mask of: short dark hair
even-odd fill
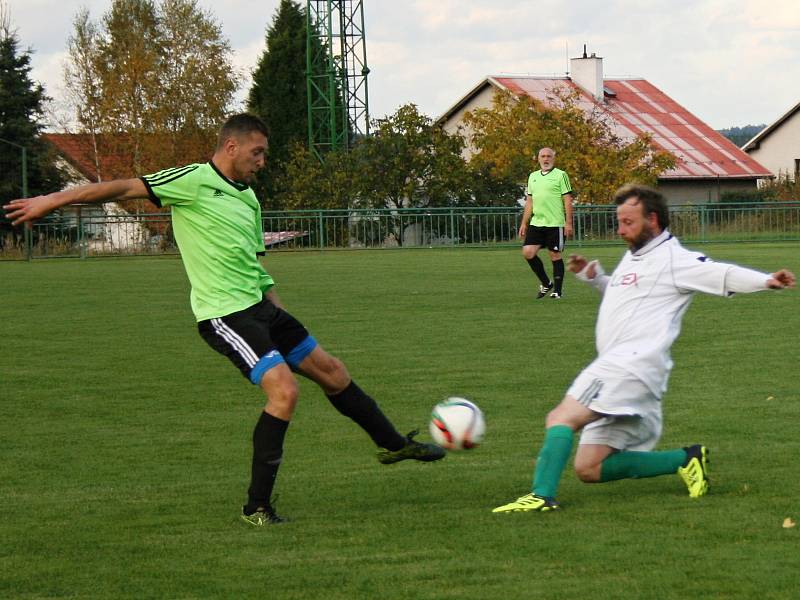
[[[669,212],[666,200],[660,192],[653,188],[647,186],[636,184],[628,184],[618,189],[614,197],[614,201],[617,206],[623,204],[631,198],[635,198],[642,204],[645,215],[652,213],[656,214],[659,227],[663,230],[669,226]]]
[[[237,137],[249,134],[253,132],[259,132],[269,139],[269,131],[267,125],[257,116],[247,113],[239,113],[228,118],[222,126],[219,132],[217,147],[218,149],[222,147],[227,139],[231,137]]]

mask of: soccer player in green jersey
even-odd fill
[[[540,169],[530,174],[526,190],[526,200],[518,235],[524,239],[522,254],[540,282],[537,298],[542,298],[549,293],[552,299],[561,299],[565,269],[561,253],[564,248],[565,237],[572,236],[573,202],[572,190],[568,176],[565,172],[555,167],[555,152],[550,148],[542,148],[537,155]],[[553,277],[551,281],[537,252],[543,247],[548,249],[553,269]]]
[[[298,400],[298,386],[293,371],[317,382],[335,408],[363,428],[380,449],[377,460],[386,465],[410,458],[427,462],[443,458],[445,451],[436,445],[421,443],[400,434],[372,399],[352,380],[344,364],[321,347],[298,320],[284,310],[271,278],[257,259],[265,250],[259,201],[248,184],[265,162],[268,135],[265,124],[252,115],[241,114],[230,117],[220,130],[217,146],[210,162],[168,169],[138,178],[89,184],[35,198],[14,200],[3,206],[14,225],[33,221],[66,204],[147,198],[159,206],[171,206],[174,232],[191,286],[191,303],[200,334],[213,349],[229,358],[254,385],[258,385],[266,395],[266,404],[253,432],[253,452],[247,504],[243,507],[242,518],[248,523],[259,526],[282,522],[271,503],[272,490],[282,457],[284,437]]]

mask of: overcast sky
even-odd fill
[[[487,75],[507,74],[562,75],[567,69],[567,56],[578,56],[584,44],[604,60],[605,77],[643,77],[714,128],[772,122],[800,101],[800,0],[607,0],[603,2],[584,0],[364,0],[371,117],[390,115],[401,105],[411,101],[432,118],[440,115]],[[4,0],[23,47],[33,48],[33,78],[43,83],[50,97],[63,97],[61,72],[74,15],[84,6],[96,20],[110,7],[112,0]],[[265,32],[280,0],[199,0],[199,4],[212,12],[235,51],[235,63],[250,74],[265,47]],[[247,78],[237,98],[243,98],[250,84]]]

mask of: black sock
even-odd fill
[[[539,279],[542,285],[546,287],[550,285],[551,283],[546,273],[543,263],[540,258],[536,255],[531,259],[527,259],[529,266]]]
[[[282,460],[282,451],[284,439],[289,423],[262,411],[253,433],[253,451],[250,486],[248,492],[248,502],[245,512],[251,512],[260,507],[270,507],[270,499],[279,467]]]
[[[382,412],[375,401],[362,390],[352,379],[350,384],[342,391],[334,395],[328,395],[328,399],[339,412],[353,420],[368,433],[377,446],[393,451],[401,449],[406,443],[406,438],[399,434],[393,425]]]
[[[552,262],[553,266],[554,278],[553,276],[555,290],[560,296],[562,292],[563,281],[565,269],[563,259],[560,259]]]

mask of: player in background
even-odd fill
[[[567,173],[555,167],[555,152],[550,148],[542,148],[538,153],[539,170],[532,172],[529,176],[526,192],[526,200],[518,235],[524,239],[522,251],[523,256],[540,282],[537,298],[540,299],[550,293],[551,299],[561,299],[564,274],[564,263],[561,253],[564,248],[565,238],[573,234],[573,199],[572,190]],[[542,247],[547,247],[553,270],[552,281],[548,276],[538,253]]]
[[[248,523],[260,526],[283,521],[271,504],[272,491],[282,458],[284,438],[298,400],[298,386],[293,370],[317,383],[337,410],[360,425],[380,448],[378,461],[388,464],[407,459],[434,461],[442,458],[445,452],[437,445],[420,443],[400,434],[372,399],[353,381],[344,364],[324,350],[297,319],[284,310],[271,278],[257,259],[265,250],[259,201],[248,184],[265,164],[267,128],[256,116],[241,114],[230,117],[220,130],[217,147],[210,162],[165,170],[138,178],[89,184],[35,198],[14,200],[3,206],[14,225],[31,222],[66,204],[149,198],[157,206],[171,206],[174,232],[191,286],[191,304],[201,336],[213,349],[227,357],[254,384],[266,394],[266,404],[254,429],[250,487],[241,517]]]
[[[663,196],[656,190],[640,186],[626,186],[616,193],[618,233],[630,247],[611,276],[606,275],[599,263],[574,255],[569,257],[569,269],[603,295],[596,323],[597,358],[577,376],[561,402],[547,416],[544,442],[537,459],[531,492],[508,504],[495,508],[493,512],[547,511],[559,508],[556,498],[560,477],[569,457],[575,433],[581,431],[574,467],[579,479],[590,484],[679,473],[692,499],[705,495],[708,489],[708,450],[703,444],[665,451],[653,451],[662,431],[661,402],[672,366],[670,348],[680,332],[681,320],[696,292],[722,296],[795,286],[795,275],[786,269],[769,274],[730,264],[714,262],[702,254],[684,249],[669,231],[669,212]]]

